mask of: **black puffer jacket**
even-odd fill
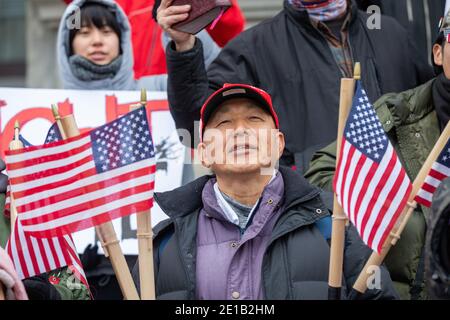
[[[431,55],[433,42],[436,38],[439,30],[438,25],[440,20],[444,15],[446,0],[425,0],[421,1],[413,0],[357,0],[358,5],[362,10],[366,10],[370,5],[376,5],[381,8],[381,13],[394,18],[406,29],[419,50],[423,59],[428,60],[430,65],[432,65]]]
[[[429,227],[427,231],[425,252],[426,256],[426,271],[428,287],[431,297],[437,299],[450,299],[450,178],[446,178],[436,191],[433,198],[432,213],[429,218],[428,225]]]
[[[261,273],[265,299],[298,300],[327,299],[328,286],[329,246],[323,233],[319,229],[317,222],[324,219],[331,220],[329,212],[319,189],[312,186],[299,174],[288,168],[281,167],[280,172],[285,183],[284,211],[280,216],[273,229],[271,239],[265,253]],[[165,193],[156,193],[155,198],[161,208],[171,218],[160,223],[154,230],[155,275],[156,293],[158,299],[195,299],[196,285],[196,250],[197,220],[202,204],[202,191],[206,183],[211,177],[205,176],[185,186]],[[347,229],[344,266],[344,292],[352,286],[371,251],[360,239],[354,228]],[[398,298],[387,270],[382,266],[381,273],[381,290],[368,290],[362,299],[393,299]],[[138,262],[132,274],[139,288]]]
[[[284,9],[276,16],[244,32],[230,42],[222,51],[206,72],[203,61],[201,44],[199,40],[191,51],[175,52],[172,41],[167,47],[168,83],[168,95],[171,112],[178,128],[188,129],[194,141],[184,141],[192,146],[196,146],[198,133],[194,126],[194,121],[199,119],[199,111],[206,98],[225,83],[243,83],[255,85],[270,93],[280,120],[281,129],[286,136],[286,152],[281,161],[286,165],[294,164],[303,173],[313,153],[335,140],[337,130],[341,72],[325,38],[313,27],[306,12],[296,11],[285,1]],[[381,30],[369,30],[366,25],[367,15],[351,4],[352,16],[349,28],[349,40],[354,60],[362,63],[362,81],[371,101],[375,101],[383,94],[391,92],[400,92],[417,86],[432,77],[431,67],[418,57],[417,49],[409,42],[406,30],[390,17],[381,17]]]

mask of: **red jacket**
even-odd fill
[[[132,31],[132,38],[134,58],[134,64],[135,78],[138,79],[144,76],[151,75],[163,74],[167,73],[165,54],[161,39],[162,30],[157,23],[153,20],[152,15],[154,0],[116,0],[129,18]],[[239,6],[237,0],[232,0],[233,6],[227,10],[213,30],[206,29],[218,45],[222,47],[243,30],[245,23],[245,19]],[[63,0],[68,4],[73,0]]]

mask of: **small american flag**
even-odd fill
[[[112,122],[73,138],[40,146],[6,152],[6,160],[11,188],[24,231],[36,237],[47,237],[61,236],[104,223],[112,219],[147,210],[152,207],[153,197],[155,165],[154,150],[145,108],[140,108]]]
[[[23,279],[51,271],[66,266],[73,272],[75,277],[83,283],[88,289],[89,287],[83,268],[72,239],[71,235],[66,235],[62,237],[55,237],[48,239],[37,238],[24,233],[21,221],[21,216],[19,215],[16,220],[9,240],[6,247],[7,251],[13,262],[20,278]],[[45,144],[51,143],[62,139],[56,124],[53,124],[50,129],[45,140]],[[26,148],[32,145],[20,135],[19,138],[23,143]],[[10,207],[10,198],[8,193],[8,204]]]
[[[61,141],[62,137],[60,133],[56,123],[54,123],[50,128],[47,134],[44,144],[46,144],[57,141]],[[8,185],[7,187],[5,203],[4,212],[4,213],[9,219],[10,211],[10,186]],[[22,143],[24,148],[27,148],[32,146],[33,145],[20,134],[19,139]]]
[[[10,238],[7,244],[6,249],[14,264],[20,279],[24,279],[67,266],[74,273],[75,277],[89,288],[88,283],[83,268],[72,239],[71,235],[66,235],[62,237],[55,237],[47,239],[33,237],[24,233],[19,215],[14,225],[14,230],[12,230]]]
[[[441,152],[436,161],[432,166],[421,188],[415,198],[416,202],[423,205],[427,207],[431,207],[432,197],[437,188],[443,180],[450,176],[450,139],[446,145]]]
[[[385,241],[395,224],[406,204],[412,188],[411,183],[383,129],[376,113],[359,81],[350,113],[345,128],[340,152],[340,156],[333,183],[337,199],[351,221],[355,226],[364,242],[375,251],[380,252]]]

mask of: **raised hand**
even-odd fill
[[[157,11],[157,19],[158,23],[161,27],[171,38],[175,42],[176,50],[179,51],[185,51],[189,50],[193,48],[195,43],[195,36],[191,34],[179,31],[173,29],[172,26],[177,23],[183,21],[188,18],[191,7],[190,5],[175,6],[171,6],[173,0],[162,0],[160,5]]]

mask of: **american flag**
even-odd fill
[[[47,134],[44,144],[47,144],[53,142],[62,140],[62,137],[59,131],[58,127],[56,123],[54,123],[50,128]],[[9,218],[10,210],[10,186],[8,185],[7,187],[5,203],[4,211],[6,216]],[[24,148],[27,148],[32,146],[32,144],[26,140],[20,133],[19,135],[19,139],[22,143]]]
[[[155,165],[154,150],[145,108],[140,108],[114,121],[73,138],[36,147],[6,152],[6,162],[12,191],[24,231],[36,237],[47,237],[61,236],[104,223],[113,219],[148,210],[152,207],[153,197]]]
[[[16,221],[6,248],[14,264],[20,278],[23,279],[51,271],[66,266],[73,272],[74,276],[84,284],[88,289],[89,287],[83,268],[72,239],[71,235],[66,235],[62,237],[55,237],[47,239],[33,237],[25,234],[21,222],[21,215],[18,216]],[[50,129],[45,140],[45,144],[51,143],[62,139],[56,124],[53,124]],[[32,145],[20,135],[19,139],[24,143],[24,147],[29,147]],[[10,205],[9,199],[7,204]]]
[[[395,224],[406,204],[412,188],[411,183],[383,129],[376,113],[359,81],[351,109],[346,124],[340,152],[340,156],[333,183],[334,189],[339,203],[357,229],[364,242],[375,251],[380,252],[385,241]]]
[[[66,235],[62,237],[53,237],[48,239],[42,238],[37,238],[26,234],[23,230],[19,214],[14,225],[14,230],[12,230],[10,238],[7,244],[6,249],[13,262],[18,274],[21,279],[32,277],[44,273],[67,266],[74,273],[75,277],[89,288],[85,274],[74,244],[71,235]]]
[[[431,207],[432,197],[437,188],[443,180],[450,176],[450,139],[446,145],[443,149],[435,162],[432,166],[421,188],[418,192],[415,198],[416,202],[423,205],[427,207]]]

